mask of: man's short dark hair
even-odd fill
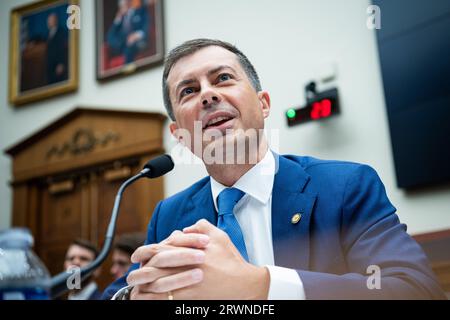
[[[79,238],[72,241],[71,245],[76,245],[81,247],[90,251],[94,254],[94,259],[98,256],[99,252],[95,245],[91,242],[87,240]]]
[[[124,234],[120,236],[119,237],[115,243],[114,248],[124,252],[130,256],[130,257],[137,248],[143,245],[146,239],[146,237],[145,233],[141,233],[137,232],[138,233],[132,233]]]
[[[255,90],[258,92],[262,90],[259,78],[255,69],[248,59],[241,51],[231,44],[220,40],[217,40],[200,38],[187,41],[176,47],[170,51],[165,60],[164,66],[162,86],[163,86],[163,97],[166,110],[171,120],[175,121],[172,103],[171,104],[170,97],[169,88],[167,83],[167,79],[171,69],[178,60],[186,56],[190,55],[203,48],[211,46],[219,46],[235,54]]]

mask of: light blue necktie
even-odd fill
[[[239,251],[244,259],[248,262],[248,257],[244,240],[242,232],[238,222],[233,212],[234,207],[245,194],[245,193],[238,189],[234,188],[226,188],[219,194],[217,199],[217,203],[219,214],[217,227],[221,229],[227,233],[233,243]]]

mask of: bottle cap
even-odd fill
[[[0,248],[21,248],[32,247],[34,242],[33,237],[30,232],[27,228],[13,228],[0,231]]]

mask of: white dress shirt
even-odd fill
[[[270,274],[270,285],[268,298],[271,300],[292,299],[305,299],[305,294],[302,282],[296,270],[274,266],[274,259],[272,235],[271,216],[272,193],[275,173],[275,160],[272,152],[268,150],[264,158],[241,177],[241,178],[232,186],[246,193],[242,199],[238,202],[234,208],[234,213],[242,230],[247,252],[249,258],[249,262],[257,266],[266,266]],[[217,211],[217,198],[221,191],[228,187],[221,184],[211,177],[211,189],[215,207]]]

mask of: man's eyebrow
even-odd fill
[[[219,66],[214,68],[208,71],[207,74],[209,76],[218,72],[224,69],[229,69],[236,73],[235,69],[230,66],[226,65],[221,65]],[[194,83],[196,81],[193,79],[186,79],[181,81],[180,81],[176,87],[175,92],[176,93],[178,92],[180,88],[186,85]]]
[[[221,65],[217,67],[208,71],[207,74],[209,76],[218,72],[224,69],[229,69],[233,71],[235,73],[236,73],[235,68],[234,70],[231,66],[225,65]]]

